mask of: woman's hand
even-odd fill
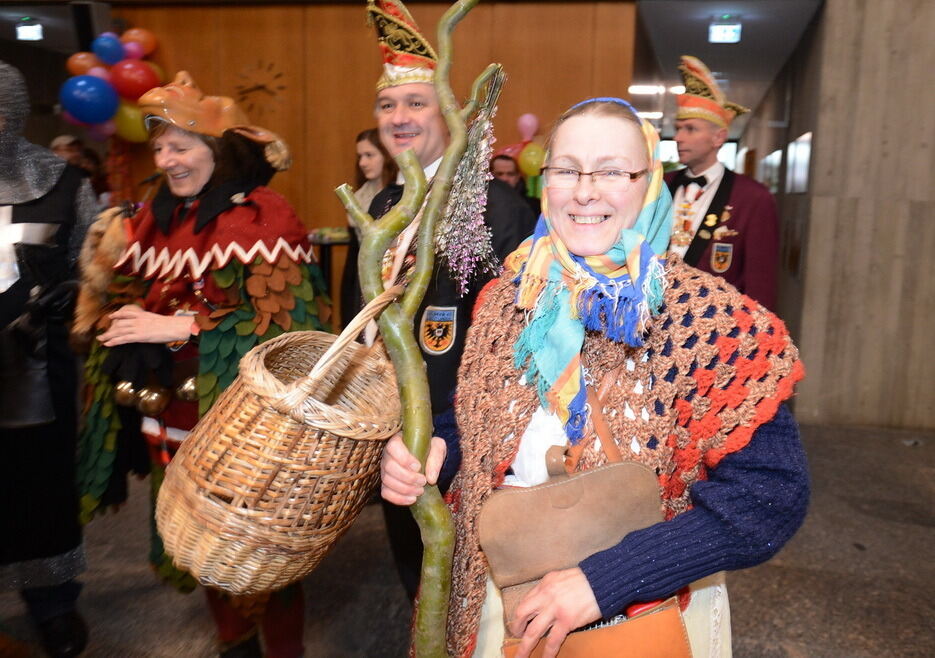
[[[527,658],[540,639],[548,633],[543,648],[542,658],[555,658],[567,634],[580,627],[601,619],[599,607],[586,577],[579,567],[569,569],[550,572],[528,593],[515,609],[514,617],[509,623],[509,630],[513,636],[522,638],[514,658]]]
[[[191,334],[193,316],[170,316],[149,312],[136,305],[125,305],[110,315],[111,324],[108,330],[96,338],[106,347],[132,343],[167,343],[188,340]]]
[[[389,502],[398,505],[412,505],[423,492],[426,484],[434,485],[436,481],[447,452],[447,446],[442,438],[432,437],[426,464],[424,476],[420,471],[420,463],[409,451],[403,442],[401,433],[397,433],[388,442],[384,450],[381,461],[381,496]]]

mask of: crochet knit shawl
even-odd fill
[[[719,278],[691,268],[672,255],[666,263],[667,287],[660,315],[654,317],[644,345],[635,348],[613,342],[593,331],[586,335],[581,360],[597,383],[609,371],[623,365],[602,409],[624,458],[643,463],[657,472],[666,519],[690,509],[689,489],[727,454],[744,448],[758,427],[773,418],[780,403],[792,395],[794,384],[805,372],[782,321]],[[524,325],[524,314],[514,306],[516,286],[507,276],[490,283],[479,300],[459,371],[456,412],[461,439],[462,465],[447,496],[457,531],[448,633],[449,654],[469,657],[473,651],[485,590],[486,562],[478,543],[475,520],[486,498],[502,481],[533,413],[539,405],[535,387],[521,383],[513,364],[512,346]],[[592,445],[581,457],[579,471],[603,464],[605,456]]]

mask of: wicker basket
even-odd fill
[[[350,527],[370,495],[379,477],[379,463],[384,441],[400,429],[400,405],[392,365],[379,350],[373,350],[353,341],[361,329],[401,292],[395,287],[374,300],[351,322],[341,336],[312,331],[288,333],[254,348],[241,359],[240,373],[193,430],[170,463],[157,500],[156,521],[167,552],[178,567],[189,571],[199,582],[239,595],[278,589],[312,571],[342,533]]]

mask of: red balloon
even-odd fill
[[[132,42],[139,43],[142,47],[144,55],[150,55],[156,48],[157,43],[155,35],[150,31],[144,28],[132,28],[125,31],[120,37],[121,42],[125,43]]]
[[[77,52],[68,57],[66,64],[66,69],[73,75],[85,75],[91,68],[104,66],[97,56],[90,52]]]
[[[159,85],[160,81],[154,70],[144,62],[140,60],[126,59],[114,64],[110,72],[110,80],[112,85],[121,96],[129,100],[135,101],[147,91]]]

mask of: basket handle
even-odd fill
[[[404,285],[397,285],[388,289],[369,302],[350,322],[332,344],[319,359],[308,375],[293,382],[292,390],[280,400],[286,407],[293,408],[301,404],[303,400],[311,394],[319,380],[338,359],[345,348],[353,342],[369,321],[375,318],[406,289]]]

